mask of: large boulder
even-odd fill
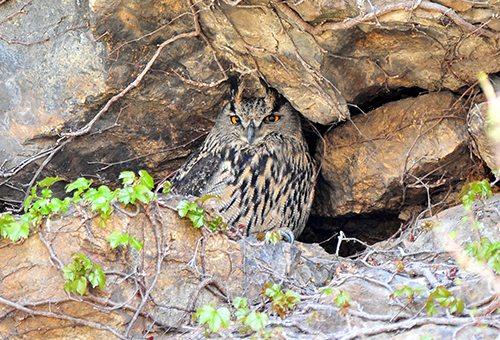
[[[314,213],[323,216],[334,217],[342,215],[364,214],[380,211],[399,211],[403,205],[426,205],[430,192],[440,188],[446,188],[462,180],[466,175],[466,164],[470,164],[467,149],[468,138],[464,112],[457,97],[446,92],[429,94],[389,103],[365,115],[360,115],[327,134],[325,138],[324,159],[319,155],[317,160],[322,161],[321,174],[326,185],[321,187],[323,200],[317,202]]]

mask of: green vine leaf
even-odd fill
[[[254,311],[247,316],[244,322],[244,324],[250,327],[255,331],[259,331],[265,328],[269,322],[269,318],[267,314]]]
[[[63,278],[69,281],[64,286],[65,291],[69,293],[74,292],[83,295],[86,291],[89,281],[93,287],[99,286],[102,291],[105,286],[106,278],[100,266],[93,263],[85,254],[73,254],[72,256],[74,261],[62,268],[63,274]]]
[[[136,178],[136,176],[134,172],[130,171],[123,171],[125,172],[121,172],[119,176],[119,179],[123,179],[122,180],[123,185],[131,185],[135,182]]]
[[[127,234],[121,235],[123,234],[119,231],[115,231],[110,234],[110,235],[107,240],[107,242],[111,244],[110,245],[112,249],[116,248],[120,243],[124,246],[128,245],[129,239],[129,235]]]
[[[144,170],[140,170],[139,172],[141,184],[145,186],[148,190],[152,190],[154,187],[154,181],[152,177],[150,176],[148,172]]]
[[[26,223],[20,223],[12,216],[8,214],[0,215],[0,227],[1,233],[3,238],[9,238],[13,242],[15,242],[22,238],[27,238],[29,234],[29,225]]]
[[[205,305],[196,313],[194,314],[193,318],[199,318],[199,325],[207,324],[210,329],[213,333],[217,332],[222,326],[226,328],[228,327],[230,319],[230,312],[226,307],[222,307],[216,310],[213,306],[209,305]]]

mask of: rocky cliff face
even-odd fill
[[[470,163],[464,149],[469,143],[465,133],[467,112],[479,99],[476,77],[480,70],[491,74],[500,71],[498,52],[499,20],[495,15],[498,4],[474,5],[467,2],[414,2],[380,1],[362,4],[352,1],[306,1],[288,4],[280,1],[160,2],[109,1],[27,2],[10,0],[0,5],[0,52],[1,60],[0,107],[2,114],[0,142],[4,158],[1,172],[0,195],[4,209],[19,207],[25,196],[26,186],[48,175],[58,175],[72,180],[81,175],[92,176],[98,183],[115,183],[119,171],[146,169],[158,180],[176,169],[190,151],[197,146],[209,130],[229,91],[226,79],[241,76],[263,79],[283,95],[322,132],[328,129],[324,145],[311,133],[317,159],[323,163],[319,187],[314,212],[319,219],[385,211],[397,215],[411,205],[427,205],[427,190],[412,190],[425,173],[434,173],[419,185],[444,189],[445,183],[456,185],[470,172]],[[416,108],[409,107],[411,101],[392,104],[371,112],[383,103],[421,95],[429,92],[439,92],[444,101],[433,95],[416,99]],[[434,147],[444,140],[448,142],[446,151]],[[365,188],[378,192],[362,198]],[[432,113],[431,126],[423,123]],[[350,119],[361,112],[368,117]],[[453,154],[462,159],[450,163]],[[366,124],[362,131],[355,128],[359,124]]]
[[[30,187],[46,176],[61,176],[70,181],[84,175],[98,184],[116,185],[120,171],[145,169],[158,181],[176,170],[190,152],[201,143],[229,94],[228,80],[245,77],[251,85],[261,78],[278,91],[311,123],[303,124],[315,158],[321,166],[311,218],[301,240],[308,242],[322,242],[342,231],[349,237],[359,237],[371,244],[387,238],[418,217],[429,216],[457,202],[456,197],[467,180],[488,176],[490,170],[499,164],[485,130],[487,108],[476,77],[481,71],[491,75],[500,73],[500,2],[445,1],[347,0],[338,1],[314,0],[287,2],[279,0],[164,1],[116,0],[60,1],[0,0],[0,211],[20,211]],[[321,244],[330,252],[336,252],[336,240]],[[260,88],[248,87],[249,93],[259,94]],[[55,184],[53,190],[63,192],[63,185]],[[343,243],[341,254],[350,253]]]

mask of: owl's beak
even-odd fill
[[[247,139],[249,144],[253,144],[253,142],[255,138],[255,126],[253,121],[251,121],[248,127],[247,134]]]

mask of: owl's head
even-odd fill
[[[299,115],[284,98],[269,95],[264,98],[240,99],[231,101],[224,106],[215,124],[214,129],[226,136],[231,136],[232,140],[236,140],[243,146],[259,146],[267,143],[277,138],[283,139],[283,137],[296,139],[298,143],[303,140]]]

